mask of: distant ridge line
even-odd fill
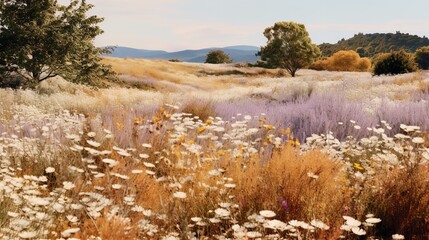
[[[200,49],[192,50],[185,50],[173,52],[169,52],[161,50],[154,50],[140,49],[121,46],[113,47],[112,53],[105,55],[108,56],[122,58],[134,58],[157,59],[167,60],[176,59],[182,61],[188,62],[192,62],[201,63],[205,61],[207,53],[212,50],[220,49],[230,55],[234,62],[255,62],[260,58],[255,55],[259,51],[259,47],[247,45],[236,45],[238,46],[217,47]]]

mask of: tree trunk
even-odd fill
[[[40,71],[33,71],[32,73],[33,81],[38,82],[40,81],[41,74]]]

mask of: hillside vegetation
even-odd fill
[[[415,52],[419,48],[429,45],[429,39],[426,37],[420,37],[416,35],[412,35],[405,33],[395,32],[397,33],[384,33],[362,34],[364,33],[355,34],[352,38],[348,39],[343,39],[339,41],[335,44],[324,43],[319,46],[324,56],[330,56],[336,52],[342,50],[354,50],[358,52],[361,56],[367,57],[371,57],[379,53],[383,53],[400,50],[404,50],[408,52]]]

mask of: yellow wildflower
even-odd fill
[[[198,129],[198,133],[202,133],[207,129],[204,127],[199,127]]]
[[[354,163],[354,167],[359,170],[364,170],[364,168],[358,163]]]

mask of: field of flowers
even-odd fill
[[[122,83],[107,89],[96,90],[55,79],[44,83],[38,91],[0,89],[0,235],[2,239],[428,239],[429,232],[429,134],[429,73],[423,72],[393,77],[371,77],[369,73],[319,72],[303,70],[297,78],[289,78],[274,70],[266,71],[235,66],[217,66],[149,61],[108,59],[121,74]]]

